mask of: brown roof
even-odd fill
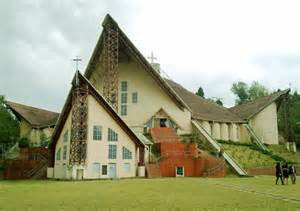
[[[210,121],[227,122],[244,122],[239,116],[233,113],[226,108],[204,98],[196,95],[183,87],[179,84],[171,80],[165,79],[167,82],[172,88],[181,98],[190,108],[192,112],[192,118],[197,119]]]
[[[80,87],[85,86],[89,87],[88,88],[89,94],[93,96],[97,101],[106,111],[119,125],[136,144],[140,146],[144,146],[143,142],[138,138],[135,134],[120,117],[104,98],[102,96],[88,80],[87,78],[82,75],[81,75],[79,71],[76,71],[75,75],[72,81],[72,87],[70,90],[67,98],[63,108],[56,125],[52,136],[50,148],[55,148],[57,142],[66,120],[71,110],[72,106],[72,94],[75,87],[76,76],[77,78],[78,76],[79,85]]]
[[[33,107],[13,102],[7,101],[5,103],[13,112],[18,118],[22,118],[26,120],[27,122],[31,124],[32,127],[39,128],[47,127],[55,125],[59,115],[59,113],[54,112],[47,110]]]
[[[115,20],[108,14],[107,14],[102,24],[103,28],[107,27],[108,26],[117,29],[119,33],[119,48],[126,48],[131,55],[141,64],[145,67],[145,69],[158,84],[173,100],[181,109],[185,108],[189,110],[189,108],[181,98],[174,92],[160,75],[149,63],[141,53],[134,45],[120,28]],[[103,45],[103,32],[102,32],[97,43],[85,72],[84,76],[89,79],[92,73],[96,68],[95,67],[98,62],[99,62],[99,58],[102,51]]]
[[[268,106],[272,103],[278,100],[283,96],[289,93],[290,89],[286,89],[286,90],[276,92],[268,96],[258,98],[258,99],[248,102],[246,102],[240,105],[235,106],[229,109],[229,110],[238,115],[242,118],[246,120],[248,120]]]

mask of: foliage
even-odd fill
[[[19,134],[19,123],[18,121],[7,107],[5,106],[4,101],[4,96],[0,96],[0,144],[13,144],[17,142]]]
[[[267,96],[269,93],[268,89],[257,81],[253,81],[250,86],[247,83],[240,81],[236,83],[233,83],[231,90],[237,97],[236,102],[236,104],[241,104],[245,102],[254,100],[260,97]]]
[[[28,138],[22,137],[24,138],[20,138],[19,143],[19,148],[25,148],[29,147],[30,140]]]
[[[219,97],[215,102],[219,105],[223,106],[223,103]]]
[[[202,87],[200,86],[198,90],[195,94],[204,98],[204,92]]]
[[[289,95],[290,103],[290,120],[292,132],[292,136],[295,141],[296,142],[298,147],[300,147],[300,96],[296,90],[294,93]],[[285,125],[284,118],[284,107],[285,106],[281,105],[279,110],[278,117],[278,127],[280,132],[284,134]]]
[[[219,105],[223,106],[223,102],[222,102],[221,98],[213,97],[215,98],[207,98],[207,100],[215,103]]]
[[[50,138],[46,136],[47,135],[43,132],[41,132],[40,136],[41,146],[44,147],[48,146],[49,142],[50,142]]]

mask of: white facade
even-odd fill
[[[137,173],[138,153],[138,149],[135,143],[121,127],[92,96],[88,96],[88,131],[86,164],[83,166],[69,166],[70,142],[70,131],[67,142],[64,141],[64,135],[66,132],[71,130],[71,112],[69,115],[57,142],[55,150],[55,155],[54,178],[65,179],[87,179],[108,178],[112,177],[114,178],[135,177]],[[94,126],[101,126],[101,140],[94,140],[93,134]],[[117,141],[108,141],[108,132],[109,128],[119,135]],[[110,159],[109,156],[109,145],[113,145],[116,146],[116,158]],[[131,152],[131,159],[124,159],[123,154],[123,147],[124,147]],[[63,150],[65,146],[67,149],[67,156],[63,158]],[[61,150],[60,159],[57,158],[58,150]]]

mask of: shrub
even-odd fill
[[[21,148],[25,148],[29,147],[29,142],[30,142],[28,138],[23,137],[23,139],[22,137],[19,141],[19,147]]]

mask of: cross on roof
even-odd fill
[[[82,61],[82,59],[80,59],[77,55],[76,58],[72,59],[75,63],[76,61],[76,70],[78,70],[78,64],[81,60]]]
[[[150,59],[151,63],[154,63],[154,60],[157,60],[156,56],[155,58],[153,52],[151,52],[151,56],[146,58]]]

